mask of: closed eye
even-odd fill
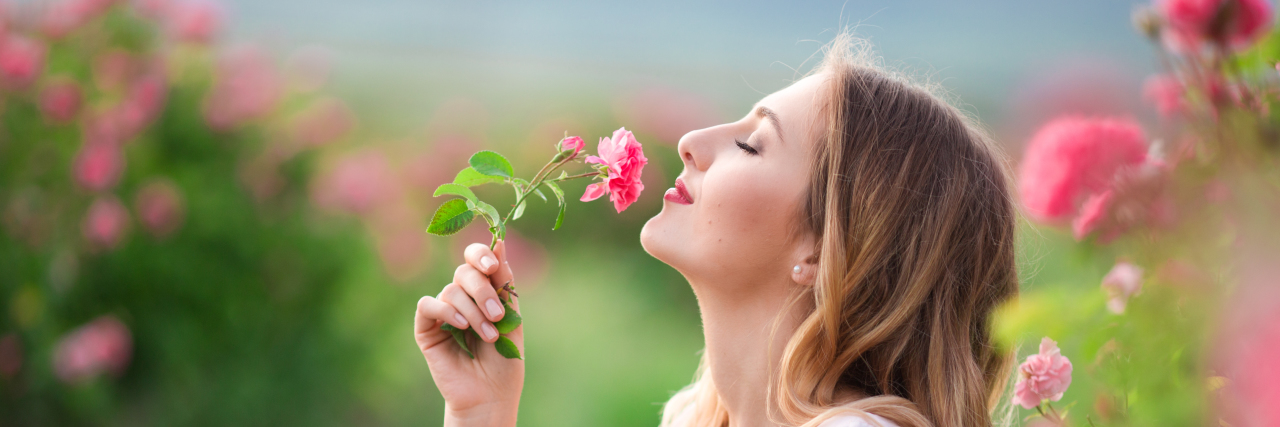
[[[755,148],[738,140],[735,140],[736,145],[745,152],[750,155],[757,155],[760,153]]]

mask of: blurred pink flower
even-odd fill
[[[132,0],[133,8],[138,15],[145,18],[153,20],[161,20],[166,16],[172,5],[172,0]]]
[[[573,150],[572,156],[577,156],[580,151],[585,147],[585,141],[581,137],[575,136],[571,136],[563,139],[560,143],[560,151],[569,150]]]
[[[0,35],[0,81],[6,89],[22,89],[32,84],[40,75],[44,68],[46,48],[42,43],[23,36],[15,35]]]
[[[135,210],[140,221],[146,230],[154,237],[163,238],[171,234],[181,226],[185,213],[183,201],[177,187],[170,181],[166,179],[153,179],[138,192],[135,199]]]
[[[599,156],[587,156],[586,163],[594,163],[606,166],[608,175],[604,182],[588,185],[580,201],[590,201],[609,193],[610,199],[619,213],[635,202],[644,188],[641,179],[643,168],[648,162],[643,153],[643,149],[632,133],[623,127],[615,131],[612,138],[601,138],[598,148]]]
[[[1156,7],[1166,22],[1163,38],[1166,45],[1172,50],[1178,52],[1194,52],[1199,50],[1203,42],[1217,42],[1228,48],[1243,51],[1269,32],[1273,22],[1273,7],[1268,0],[1157,0]]]
[[[1098,228],[1105,220],[1114,194],[1112,190],[1106,190],[1092,195],[1082,204],[1079,215],[1072,222],[1073,233],[1076,240],[1081,240]]]
[[[402,283],[408,281],[425,270],[429,261],[428,254],[429,245],[424,230],[423,214],[405,198],[400,198],[375,211],[369,218],[367,222],[374,237],[377,251],[385,271],[395,280]]]
[[[218,4],[207,0],[179,0],[168,5],[167,28],[170,34],[179,41],[196,44],[206,44],[212,41],[222,23],[222,11]]]
[[[1043,400],[1058,401],[1071,383],[1072,364],[1066,357],[1061,355],[1057,343],[1045,336],[1041,342],[1038,354],[1031,355],[1018,367],[1019,379],[1015,386],[1013,403],[1029,409],[1039,406]]]
[[[327,173],[319,176],[312,188],[314,202],[320,207],[355,214],[367,214],[385,203],[394,199],[399,193],[397,178],[391,169],[391,163],[383,152],[373,150],[367,150],[348,154],[339,159],[334,167]]]
[[[129,363],[132,353],[132,337],[127,327],[115,317],[110,315],[100,317],[64,336],[57,344],[53,358],[54,371],[58,378],[65,383],[72,384],[84,382],[102,373],[109,373],[116,376],[122,374]]]
[[[167,83],[163,77],[155,73],[145,75],[139,78],[131,85],[127,96],[113,111],[118,129],[121,133],[121,141],[128,141],[143,131],[162,111],[167,95]]]
[[[42,112],[50,122],[59,123],[66,123],[72,121],[78,114],[83,102],[82,92],[78,84],[70,78],[56,78],[41,89],[39,105]]]
[[[1125,118],[1089,118],[1077,116],[1066,116],[1047,123],[1033,137],[1027,148],[1020,166],[1020,183],[1019,190],[1026,212],[1035,219],[1046,222],[1058,222],[1076,214],[1081,203],[1092,194],[1107,190],[1122,168],[1140,165],[1146,158],[1146,140],[1142,129],[1134,120]]]
[[[204,114],[206,121],[211,128],[222,131],[229,130],[245,122],[262,117],[273,111],[282,95],[282,83],[277,71],[266,56],[255,48],[242,48],[227,54],[219,59],[215,72],[214,83],[204,101]]]
[[[1225,425],[1242,426],[1280,426],[1280,363],[1276,363],[1280,350],[1280,289],[1277,280],[1276,259],[1273,252],[1270,257],[1261,256],[1256,260],[1243,262],[1241,282],[1226,306],[1213,348],[1213,368],[1228,380],[1219,397]]]
[[[19,372],[23,363],[23,353],[20,339],[16,333],[9,333],[0,338],[0,377],[7,378],[11,378]]]
[[[40,24],[40,30],[47,36],[55,39],[63,37],[99,16],[115,3],[115,0],[63,0],[50,3],[44,11]]]
[[[127,51],[120,48],[111,48],[105,52],[97,55],[92,60],[91,67],[93,79],[98,88],[107,91],[114,91],[124,86],[126,82],[130,80],[137,71],[140,61]]]
[[[1143,89],[1144,97],[1153,104],[1161,115],[1167,118],[1172,118],[1186,111],[1185,98],[1185,88],[1176,76],[1168,75],[1157,75],[1149,78],[1145,81]]]
[[[90,206],[82,223],[82,232],[86,240],[96,249],[110,250],[116,248],[122,241],[129,225],[129,215],[125,207],[118,199],[111,195],[97,197]]]
[[[109,142],[99,142],[85,141],[76,157],[74,167],[74,174],[77,182],[82,187],[91,191],[104,191],[115,185],[121,177],[125,164],[125,159],[120,147],[116,144]]]
[[[295,115],[289,125],[289,131],[292,138],[304,147],[317,147],[341,139],[351,132],[356,123],[355,114],[340,100],[333,97],[327,97],[316,101]]]
[[[1101,286],[1108,296],[1107,308],[1117,314],[1122,314],[1130,297],[1141,291],[1143,280],[1143,269],[1127,262],[1116,262],[1110,271],[1102,279]]]

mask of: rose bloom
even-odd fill
[[[60,340],[56,347],[53,358],[54,372],[60,380],[68,384],[79,383],[105,372],[119,376],[128,365],[132,351],[132,339],[128,328],[114,316],[102,316],[71,332]]]
[[[222,13],[217,4],[210,1],[200,0],[186,0],[172,3],[169,7],[168,20],[168,29],[171,35],[179,41],[197,44],[206,44],[211,41],[221,25]]]
[[[39,97],[39,105],[42,112],[49,121],[56,123],[66,123],[72,121],[79,112],[83,102],[83,97],[80,87],[75,81],[68,78],[59,78],[50,83],[43,88]]]
[[[1101,284],[1102,289],[1107,293],[1109,298],[1107,303],[1108,309],[1115,313],[1120,314],[1124,312],[1128,299],[1141,290],[1143,281],[1143,269],[1127,262],[1118,262],[1113,267],[1103,278]]]
[[[585,147],[585,141],[581,137],[575,136],[564,138],[560,143],[560,151],[573,150],[572,156],[577,156],[580,151]]]
[[[181,196],[176,186],[170,181],[163,179],[156,179],[145,185],[136,195],[135,208],[140,221],[146,230],[153,236],[159,238],[166,237],[176,231],[182,223],[184,216],[184,208]]]
[[[1186,107],[1184,99],[1185,89],[1181,82],[1173,75],[1158,75],[1148,78],[1145,82],[1143,88],[1144,97],[1153,104],[1163,117],[1172,118],[1185,111]]]
[[[91,191],[103,191],[112,187],[118,182],[123,172],[125,159],[120,147],[110,142],[87,142],[83,144],[74,164],[74,175],[77,181],[82,187]]]
[[[1029,409],[1039,406],[1043,400],[1058,401],[1071,383],[1072,364],[1066,357],[1061,355],[1056,343],[1046,336],[1041,342],[1038,354],[1031,355],[1018,367],[1019,379],[1015,386],[1013,403]]]
[[[641,180],[642,171],[647,162],[640,144],[630,131],[621,128],[614,132],[612,139],[601,138],[598,148],[599,156],[588,156],[585,162],[606,165],[608,172],[604,182],[588,185],[580,201],[590,201],[600,197],[607,193],[619,213],[637,200],[644,186]]]
[[[1162,0],[1157,3],[1156,8],[1163,17],[1166,23],[1163,40],[1170,49],[1179,52],[1193,52],[1199,49],[1202,43],[1208,41],[1216,41],[1233,50],[1241,50],[1246,49],[1269,32],[1272,25],[1273,15],[1272,5],[1266,0]],[[1225,12],[1231,13],[1224,18],[1219,18],[1219,14]]]
[[[1035,219],[1046,222],[1057,222],[1074,216],[1084,200],[1109,188],[1121,169],[1143,164],[1147,153],[1146,139],[1142,129],[1134,120],[1127,118],[1090,118],[1075,116],[1066,116],[1047,123],[1033,136],[1026,149],[1020,168],[1019,192],[1026,212]]]
[[[283,93],[282,79],[268,57],[258,50],[251,48],[244,48],[230,53],[219,59],[215,72],[214,83],[204,101],[204,117],[209,126],[216,130],[229,130],[245,122],[264,116],[274,110]]]
[[[25,37],[13,35],[6,36],[0,35],[0,80],[6,88],[15,89],[24,88],[32,84],[41,73],[44,67],[46,48],[43,44]]]
[[[109,250],[117,247],[121,242],[128,227],[129,216],[126,208],[113,196],[102,196],[94,200],[85,216],[82,226],[82,232],[86,240],[96,248]]]

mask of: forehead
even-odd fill
[[[815,131],[819,129],[820,119],[818,112],[825,99],[825,90],[828,77],[825,73],[818,73],[804,78],[781,90],[767,96],[757,103],[757,106],[765,107],[776,113],[781,124],[782,138],[787,141],[798,140],[811,141],[815,139]]]

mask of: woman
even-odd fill
[[[706,350],[698,379],[666,403],[663,426],[988,426],[1004,386],[1012,356],[992,342],[989,317],[995,307],[1015,296],[1014,214],[1004,166],[991,142],[963,114],[921,88],[869,64],[866,45],[842,34],[827,49],[825,61],[809,76],[763,99],[742,120],[688,133],[678,143],[685,170],[665,196],[664,209],[644,226],[640,241],[648,253],[679,271],[695,290],[704,323]],[[505,359],[483,344],[473,361],[439,327],[444,321],[462,329],[474,324],[488,343],[498,338],[490,324],[504,316],[495,290],[512,278],[501,244],[492,253],[482,244],[466,248],[465,262],[439,296],[420,299],[415,322],[416,338],[446,403],[446,425],[514,426],[524,372],[523,361]],[[510,336],[522,348],[522,330]]]

